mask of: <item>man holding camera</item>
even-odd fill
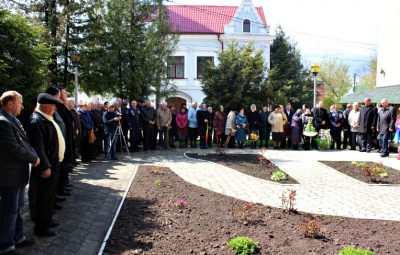
[[[104,126],[105,146],[104,144],[105,150],[104,149],[105,155],[105,160],[109,160],[110,158],[110,153],[111,155],[111,159],[114,160],[118,160],[117,156],[116,155],[116,145],[118,140],[118,136],[115,136],[116,130],[118,126],[122,117],[123,116],[119,113],[115,111],[115,105],[109,105],[108,110],[104,113],[103,118]]]

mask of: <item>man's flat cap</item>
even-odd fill
[[[41,93],[38,95],[37,102],[40,104],[57,104],[59,101],[53,96],[46,93]]]

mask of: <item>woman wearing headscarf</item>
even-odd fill
[[[258,136],[258,131],[260,124],[260,117],[259,113],[256,108],[256,105],[254,104],[253,103],[250,107],[250,111],[246,114],[249,125],[249,135],[252,133],[256,133]],[[253,140],[251,143],[251,147],[252,149],[256,149],[256,143],[258,142]]]
[[[291,126],[291,133],[290,138],[292,142],[292,146],[293,150],[297,150],[299,149],[298,145],[301,141],[302,132],[303,130],[301,114],[302,114],[302,110],[301,109],[297,109],[297,110],[293,116],[292,115]]]
[[[230,111],[228,115],[227,116],[225,128],[225,134],[227,137],[225,143],[227,143],[227,147],[230,148],[235,148],[234,143],[235,145],[235,136],[236,135],[231,132],[235,130],[236,112],[237,111],[234,107],[230,107]]]
[[[249,123],[248,122],[246,115],[244,113],[244,108],[241,108],[238,115],[236,117],[236,122],[235,120],[236,126],[236,131],[235,138],[238,143],[238,148],[240,149],[244,149],[244,141],[246,140],[246,136],[245,129],[248,128]]]
[[[224,108],[221,104],[220,106],[219,109],[220,110],[215,113],[213,122],[214,130],[215,133],[217,138],[217,145],[222,148],[225,142],[226,138],[225,131],[227,116],[225,112],[224,113]]]
[[[269,111],[267,106],[263,106],[262,110],[259,114],[260,118],[259,137],[260,143],[260,148],[262,148],[263,142],[264,140],[265,142],[265,147],[263,148],[268,148],[268,142],[270,137],[271,129],[271,125],[268,121],[268,118],[271,112]]]
[[[207,107],[206,103],[203,102],[200,109],[196,112],[198,127],[198,133],[200,137],[200,148],[203,149],[207,149],[206,136],[206,134],[210,117],[210,114],[207,108]]]

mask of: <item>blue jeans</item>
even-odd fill
[[[390,135],[390,132],[386,132],[385,134],[380,134],[381,142],[381,154],[384,154],[389,155],[389,148],[388,143]]]
[[[23,231],[23,221],[20,212],[23,208],[24,204],[25,187],[21,188],[0,188],[0,249],[0,254],[10,251],[15,249],[15,243],[23,239],[24,238]]]
[[[112,160],[113,159],[116,158],[116,145],[118,140],[118,136],[115,136],[113,131],[111,134],[111,132],[106,135],[105,146],[104,144],[105,152],[104,150],[105,154],[106,160],[109,160],[111,155]],[[110,149],[110,145],[112,141],[111,150]]]

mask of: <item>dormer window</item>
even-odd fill
[[[250,33],[250,29],[251,25],[250,20],[246,19],[243,21],[243,32],[246,33]]]

